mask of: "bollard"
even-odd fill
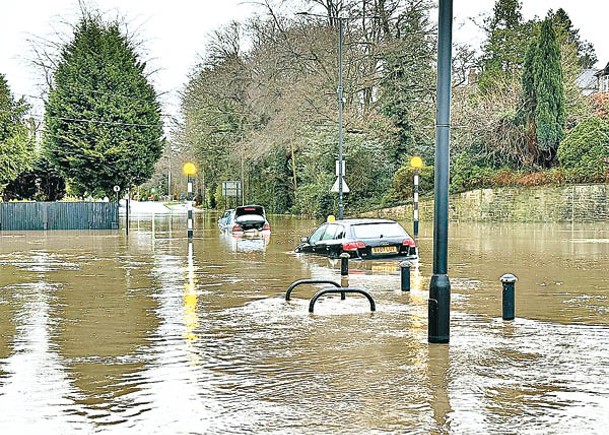
[[[503,320],[513,320],[515,317],[514,310],[515,312],[515,282],[517,281],[517,277],[512,274],[505,274],[499,278],[503,286],[502,293],[502,316]]]
[[[350,255],[347,253],[341,253],[340,256],[340,265],[341,273],[340,271],[341,276],[348,276],[349,274],[349,264],[348,266]]]
[[[191,176],[189,173],[188,177],[187,188],[187,232],[188,240],[192,242],[193,236],[193,200],[192,202],[193,196],[193,184],[191,180]]]
[[[410,267],[411,265],[409,261],[403,261],[399,263],[401,270],[401,290],[404,291],[410,291]]]

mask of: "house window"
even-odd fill
[[[604,75],[599,77],[599,91],[602,92],[609,92],[609,75]]]

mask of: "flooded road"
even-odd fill
[[[284,301],[285,290],[295,279],[316,277],[339,280],[340,267],[326,259],[293,254],[294,246],[317,225],[312,220],[283,217],[271,218],[272,234],[269,240],[241,240],[219,234],[213,214],[196,216],[194,248],[189,254],[185,215],[133,219],[129,237],[122,232],[0,232],[0,433],[203,433],[207,434],[432,433],[605,433],[609,424],[609,231],[607,224],[550,225],[498,224],[452,224],[449,233],[449,274],[452,286],[451,344],[427,344],[427,299],[431,267],[432,231],[422,222],[420,242],[421,263],[412,276],[412,292],[400,292],[399,268],[395,262],[350,263],[350,285],[367,289],[375,299],[378,311],[371,313],[365,297],[323,297],[309,315],[308,301],[318,288],[302,286],[293,292],[291,302]],[[507,272],[516,274],[516,321],[501,321],[501,287],[498,278]]]

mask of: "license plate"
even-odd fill
[[[375,254],[384,254],[397,253],[397,248],[394,246],[382,246],[380,247],[373,247],[372,249],[372,253]]]

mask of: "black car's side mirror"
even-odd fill
[[[302,237],[301,240],[302,243],[307,243],[309,242],[309,238],[307,237]]]

